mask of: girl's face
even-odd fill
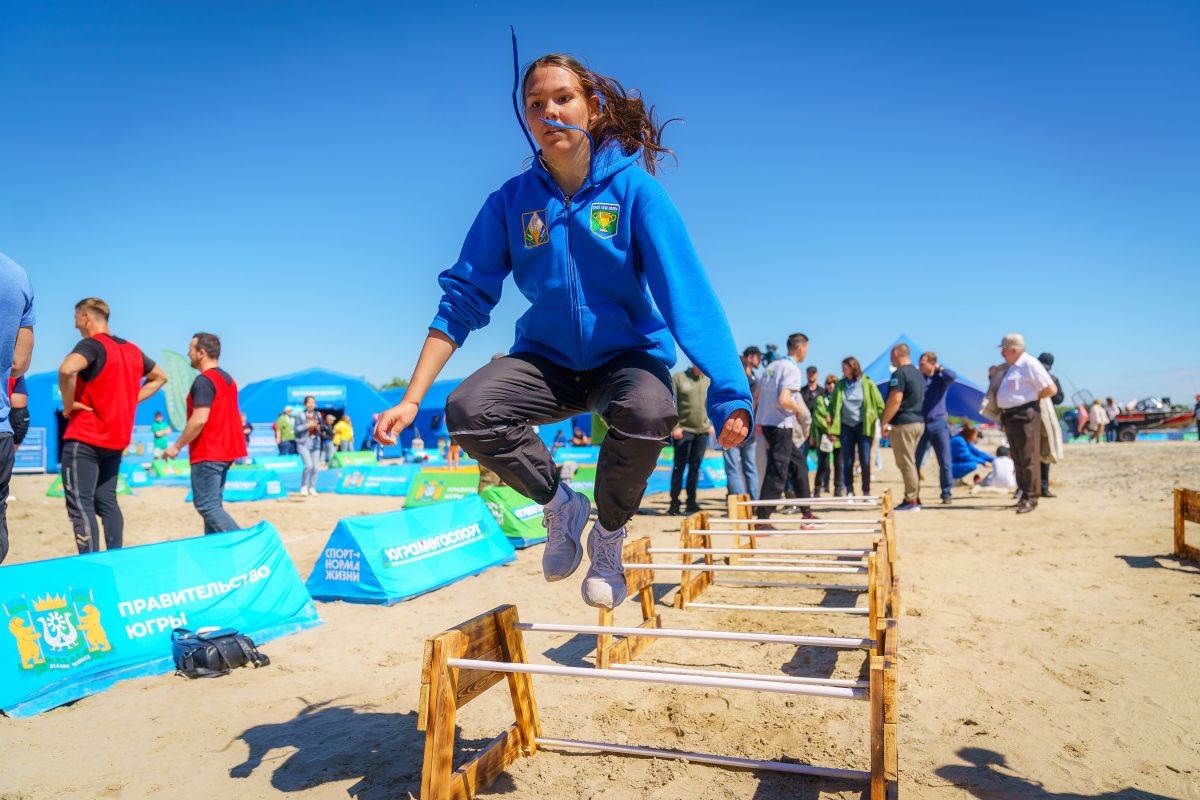
[[[842,370],[844,377],[849,381],[852,377],[852,372],[850,367],[847,363],[842,365]]]
[[[527,124],[534,138],[547,157],[572,155],[586,140],[581,132],[561,129],[540,121],[542,118],[586,129],[599,113],[599,97],[585,98],[578,79],[569,70],[556,66],[543,66],[536,69],[527,79],[525,93],[525,115]]]

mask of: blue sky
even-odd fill
[[[191,333],[205,328],[223,335],[226,366],[241,383],[318,364],[380,381],[410,372],[439,295],[435,275],[454,261],[467,228],[487,194],[520,169],[528,150],[512,116],[508,23],[517,25],[524,60],[555,49],[570,52],[643,93],[665,115],[685,118],[666,133],[680,160],[661,177],[680,207],[741,345],[780,342],[794,329],[811,336],[810,362],[830,372],[846,354],[869,362],[901,331],[979,381],[1003,332],[1024,331],[1032,351],[1052,350],[1067,385],[1121,398],[1165,393],[1180,401],[1200,390],[1200,190],[1200,4],[1180,2],[726,4],[243,2],[5,4],[0,10],[0,249],[26,267],[36,286],[39,321],[33,370],[54,369],[75,340],[70,309],[81,296],[100,295],[114,307],[113,328],[151,353],[184,348]],[[460,377],[509,344],[523,301],[510,284],[489,328],[474,335],[445,373]]]

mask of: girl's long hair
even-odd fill
[[[553,53],[537,58],[526,68],[522,82],[522,101],[525,95],[529,78],[537,68],[548,66],[560,67],[572,73],[578,81],[585,99],[597,95],[601,102],[599,115],[588,131],[594,143],[595,150],[599,151],[608,140],[615,139],[627,152],[642,151],[642,161],[647,172],[653,175],[657,170],[657,164],[667,156],[675,157],[673,151],[661,144],[663,128],[678,118],[669,119],[659,125],[653,106],[647,107],[637,89],[627,92],[619,82],[610,77],[596,73],[571,56],[559,53]]]

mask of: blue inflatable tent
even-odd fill
[[[982,390],[959,372],[957,379],[947,391],[947,412],[951,416],[968,418],[977,422],[989,422],[978,413],[985,395]],[[910,348],[912,361],[915,367],[921,354],[925,349],[920,347],[905,334],[901,335],[868,365],[864,367],[864,374],[877,384],[885,399],[891,374],[890,353],[895,344],[905,343]],[[944,364],[952,369],[952,365]]]
[[[297,372],[270,378],[242,386],[239,392],[239,409],[256,428],[261,425],[269,429],[286,405],[290,405],[297,409],[302,405],[305,395],[314,395],[318,409],[342,412],[350,416],[357,440],[354,444],[356,448],[372,425],[372,417],[392,404],[363,378],[314,367]]]

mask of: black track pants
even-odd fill
[[[538,503],[546,504],[557,490],[558,478],[550,452],[531,426],[550,424],[591,410],[604,418],[610,428],[600,448],[595,487],[599,523],[610,532],[624,526],[638,509],[649,478],[678,418],[669,371],[659,360],[643,352],[628,352],[593,370],[577,373],[534,354],[516,354],[492,361],[467,378],[448,398],[445,417],[451,438],[484,467],[496,472],[505,483]]]
[[[61,456],[63,485],[68,515],[72,523],[78,553],[100,552],[100,531],[97,521],[97,516],[102,520],[106,549],[119,549],[123,543],[123,517],[117,501],[116,494],[122,451],[102,448],[74,440],[65,440]]]

